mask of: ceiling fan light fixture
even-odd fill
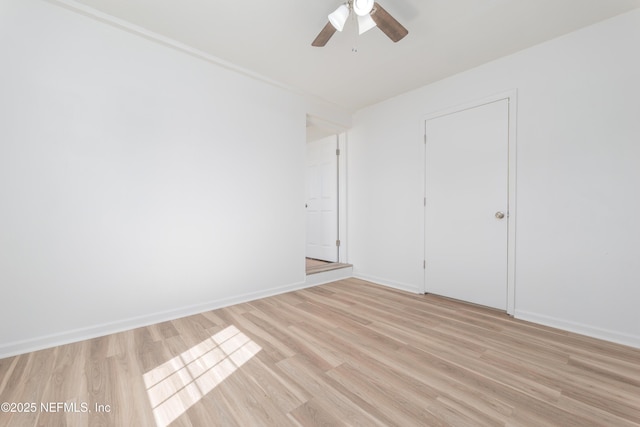
[[[338,31],[342,31],[349,15],[349,10],[348,5],[344,4],[339,6],[335,11],[328,15],[328,19],[332,26]]]
[[[368,31],[371,29],[376,27],[376,23],[370,15],[367,15],[363,16],[357,16],[359,36]]]
[[[374,4],[374,0],[353,0],[352,6],[355,13],[360,17],[364,16],[368,16],[373,8]]]
[[[388,37],[394,42],[398,42],[408,34],[408,30],[392,16],[377,2],[373,0],[348,0],[327,16],[329,20],[313,41],[311,46],[318,47],[323,47],[336,32],[344,29],[347,20],[351,17],[357,19],[358,31],[360,35],[376,26]],[[350,15],[353,10],[353,16]]]

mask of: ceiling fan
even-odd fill
[[[320,47],[324,47],[336,31],[342,31],[346,22],[352,11],[357,15],[359,35],[377,26],[394,42],[398,42],[408,34],[408,30],[404,27],[383,8],[378,3],[371,0],[349,0],[340,6],[328,16],[329,21],[314,40],[311,46]]]

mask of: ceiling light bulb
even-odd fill
[[[376,23],[370,15],[367,15],[363,16],[359,16],[357,17],[358,21],[358,25],[359,35],[360,35],[369,30],[375,27],[376,27]]]
[[[329,21],[337,31],[342,31],[349,15],[349,9],[347,5],[343,4],[344,5],[339,6],[335,11],[328,15]]]
[[[374,1],[372,0],[354,0],[353,3],[353,9],[355,13],[359,16],[365,16],[369,15],[374,5]]]

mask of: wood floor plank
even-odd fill
[[[378,380],[384,373],[373,369],[373,365],[368,365],[368,369],[364,370],[359,367],[354,367],[349,363],[344,363],[328,372],[328,375],[339,383],[346,389],[351,390],[363,400],[369,402],[376,402],[373,411],[369,411],[378,419],[387,425],[397,424],[402,425],[410,425],[418,423],[425,425],[434,425],[435,418],[425,409],[420,395],[416,395],[417,399],[413,399],[400,389],[393,387],[387,380],[383,381]]]
[[[640,350],[510,318],[503,312],[432,295],[416,295],[352,278],[81,342],[0,360],[0,402],[36,403],[38,410],[28,413],[0,411],[0,425],[22,427],[96,425],[107,426],[194,427],[214,425],[313,426],[321,425],[404,426],[640,426]],[[70,411],[75,405],[88,404],[90,411]],[[51,411],[42,410],[52,403]]]
[[[325,418],[328,413],[332,414],[332,418],[336,418],[340,421],[334,425],[359,425],[363,426],[384,425],[384,423],[372,416],[371,411],[357,404],[347,396],[352,393],[325,374],[327,372],[317,369],[312,362],[299,354],[291,358],[278,362],[278,367],[294,378],[298,384],[311,392],[313,398],[303,404],[302,407],[311,407]],[[297,414],[297,409],[291,412]],[[336,413],[340,415],[335,417]]]

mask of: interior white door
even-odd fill
[[[508,100],[503,99],[425,121],[426,146],[425,279],[425,288],[428,292],[504,310],[507,308],[508,154],[509,141]]]
[[[333,262],[338,262],[338,248],[336,243],[338,234],[338,196],[337,179],[338,169],[336,149],[337,149],[336,137],[334,136],[307,143],[307,157],[306,180],[307,195],[306,234],[307,243],[306,248],[306,257]]]

